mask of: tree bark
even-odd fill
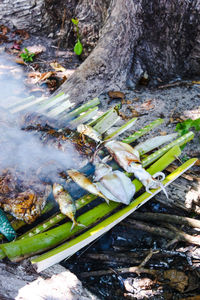
[[[32,32],[50,33],[54,34],[55,41],[60,40],[62,46],[70,47],[74,45],[76,38],[73,32],[73,25],[70,18],[78,18],[81,38],[84,50],[82,58],[87,57],[74,74],[61,86],[59,91],[64,91],[72,101],[81,102],[107,91],[126,88],[134,88],[143,76],[148,76],[149,85],[154,85],[158,82],[166,82],[179,78],[189,78],[200,74],[200,0],[173,0],[169,1],[163,0],[80,0],[73,1],[32,0],[4,0],[0,5],[0,18],[17,27],[28,29]]]
[[[173,79],[184,77],[191,77],[200,73],[200,13],[200,0],[192,1],[174,0],[170,1],[160,0],[154,1],[140,0],[136,1],[124,0],[112,0],[109,8],[107,17],[97,44],[93,51],[72,76],[61,86],[60,90],[64,91],[72,101],[84,101],[106,91],[127,88],[134,88],[146,72],[152,86],[159,81],[166,82]]]

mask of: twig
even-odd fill
[[[84,272],[79,275],[83,278],[86,278],[92,276],[100,276],[112,274],[116,272],[117,273],[138,273],[136,274],[146,273],[154,276],[158,276],[160,273],[160,271],[156,270],[147,269],[145,268],[141,268],[138,266],[133,266],[135,267],[123,268],[119,268],[115,270],[116,271],[109,269],[111,270],[100,270],[98,271]]]
[[[177,81],[179,82],[175,82],[159,86],[158,85],[158,89],[162,89],[174,87],[181,86],[190,86],[194,85],[190,82],[184,81]]]
[[[177,239],[178,241],[182,241],[186,242],[200,246],[200,236],[192,236],[184,232],[177,229],[173,229],[173,231],[171,231],[165,228],[157,227],[148,225],[148,224],[137,221],[131,219],[127,221],[127,223],[124,222],[125,225],[129,224],[129,225],[134,227],[135,228],[152,233],[153,234],[162,236],[172,240]]]
[[[170,223],[174,223],[176,224],[190,226],[194,228],[200,228],[200,220],[199,220],[192,218],[181,216],[167,214],[157,213],[144,213],[134,212],[131,216],[131,218],[138,220],[152,221],[156,221]]]
[[[151,259],[153,255],[159,253],[159,250],[156,250],[156,251],[152,249],[150,249],[149,253],[145,258],[140,264],[139,267],[141,268],[146,265],[147,262]]]

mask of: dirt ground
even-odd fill
[[[73,272],[81,281],[84,286],[100,299],[186,299],[195,300],[200,299],[199,277],[200,273],[200,246],[188,243],[176,242],[169,246],[170,239],[156,235],[134,228],[129,221],[135,216],[131,216],[90,246],[80,251],[68,260],[62,262],[61,265]],[[169,86],[161,86],[149,89],[148,86],[140,85],[134,90],[124,90],[124,100],[118,99],[110,99],[107,93],[98,95],[101,101],[100,108],[104,111],[110,107],[122,102],[121,116],[126,120],[135,116],[139,116],[133,130],[137,130],[158,118],[163,118],[165,122],[152,132],[140,139],[140,141],[155,135],[175,132],[176,124],[188,118],[196,119],[200,117],[200,83],[192,83],[192,79],[188,81],[181,80],[169,84]],[[50,94],[60,85],[64,75],[58,79],[54,73],[57,83],[53,87],[46,81],[38,84],[32,83],[27,85],[28,74],[36,71],[42,73],[52,70],[50,63],[56,61],[68,71],[74,69],[81,63],[77,57],[71,50],[59,49],[50,38],[43,38],[32,36],[22,42],[21,48],[39,44],[46,47],[46,51],[36,57],[33,63],[25,65],[16,65],[23,71],[19,77],[15,77],[14,81],[23,83],[23,87],[17,95],[19,98],[23,93],[26,97],[30,94],[39,95],[45,93]],[[190,191],[195,200],[199,204],[200,178],[199,167],[195,166],[192,171],[195,178],[191,181],[187,179],[178,179],[172,187],[168,187],[169,197],[175,197],[179,198],[186,197]],[[187,212],[179,208],[171,207],[160,203],[159,198],[163,198],[162,193],[140,208],[140,212],[166,213],[176,215],[200,218],[193,211]],[[200,134],[199,131],[184,149],[180,158],[183,160],[193,157],[200,159]],[[13,53],[10,49],[14,41],[0,45],[3,57],[6,51],[9,58],[16,57],[18,53]],[[120,268],[128,268],[140,265],[147,270],[142,272],[133,272],[129,269],[126,273],[120,273],[116,270]],[[200,229],[184,226],[172,225],[183,230],[197,237]],[[97,270],[105,271],[102,276],[90,273]],[[147,222],[151,225],[159,226],[159,222]],[[131,129],[126,132],[127,137],[133,129]],[[145,260],[151,251],[152,256]],[[87,271],[88,277],[83,276]],[[70,299],[79,299],[74,297]]]

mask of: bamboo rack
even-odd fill
[[[0,258],[8,257],[12,261],[19,261],[24,258],[41,253],[43,254],[33,258],[31,262],[35,269],[39,272],[62,260],[67,258],[105,233],[161,191],[158,189],[152,191],[152,195],[146,192],[142,193],[127,206],[111,201],[109,206],[102,199],[97,205],[83,213],[76,220],[85,225],[87,228],[76,227],[70,232],[71,221],[65,216],[58,212],[40,224],[32,228],[12,242],[6,243],[2,243],[0,247]],[[120,119],[116,109],[112,108],[99,116],[99,99],[95,98],[88,102],[74,109],[76,103],[72,103],[64,93],[61,93],[56,96],[49,99],[41,98],[36,100],[32,97],[22,100],[13,106],[8,107],[11,113],[16,114],[30,109],[61,120],[65,126],[69,126],[76,128],[76,126],[83,123],[88,124],[94,128],[100,134],[104,134],[105,140],[116,138],[120,140],[120,134],[133,127],[138,118],[133,118],[121,126],[111,133],[107,133]],[[193,131],[181,137],[173,134],[167,136],[161,140],[156,137],[149,143],[138,145],[139,154],[147,156],[142,157],[142,164],[150,174],[165,170],[181,153],[180,146],[190,141],[194,136]],[[151,130],[163,123],[163,119],[157,119],[139,130],[134,132],[128,137],[122,140],[125,143],[132,143]],[[196,159],[190,159],[179,167],[165,178],[162,185],[167,186],[182,174],[196,162]],[[97,196],[91,194],[87,194],[76,201],[77,211],[84,206],[87,207],[91,202],[96,201]],[[22,226],[25,226],[25,222],[13,220],[12,222],[16,230]],[[132,180],[138,193],[141,189],[143,185],[136,179]],[[45,210],[48,211],[51,209],[51,205]],[[150,151],[154,153],[147,155]],[[119,167],[115,164],[115,168]],[[62,221],[61,225],[58,224]]]

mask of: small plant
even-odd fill
[[[74,54],[81,55],[82,51],[83,51],[83,47],[81,41],[80,42],[80,37],[78,25],[79,21],[78,19],[73,19],[73,18],[71,19],[73,24],[74,24],[74,31],[76,35],[77,39],[77,41],[74,47],[74,51],[76,53]]]
[[[21,58],[26,62],[32,62],[33,60],[33,56],[34,58],[35,54],[30,52],[27,48],[24,48],[24,51],[26,52],[22,52],[20,55]]]
[[[189,129],[194,128],[196,132],[200,131],[200,118],[199,118],[195,120],[190,119],[186,119],[186,120],[182,122],[177,124],[175,129],[181,136],[189,132]]]

